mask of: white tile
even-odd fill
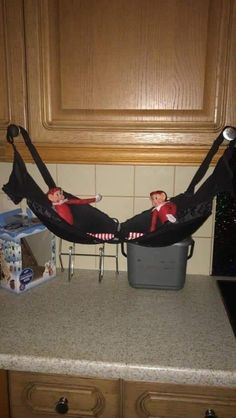
[[[121,253],[120,245],[117,246],[116,244],[110,244],[106,243],[105,245],[104,254],[113,257],[104,257],[104,277],[106,271],[113,271],[115,276],[116,272],[116,252],[118,249],[118,271],[126,271],[127,266],[127,262],[126,259]],[[99,257],[97,257],[96,260],[96,266],[98,270],[99,262]],[[99,253],[99,246],[96,246],[96,251],[98,255]]]
[[[180,167],[176,167],[175,184],[175,195],[184,192],[190,183],[198,167],[184,167],[178,166]],[[213,201],[212,215],[208,218],[202,226],[194,233],[194,237],[208,238],[212,237],[214,228],[215,214],[215,201]],[[203,182],[204,182],[208,175],[212,173],[213,169],[214,168],[210,167],[207,174],[204,177],[196,188],[196,191]]]
[[[12,163],[7,163],[1,162],[0,165],[0,190],[2,190],[3,185],[7,183],[9,179],[9,177],[12,171]]]
[[[150,195],[150,192],[157,190],[163,190],[167,193],[168,197],[172,197],[174,190],[174,167],[170,166],[136,166],[135,169],[135,196],[145,197]]]
[[[29,173],[33,178],[34,180],[43,191],[44,192],[46,193],[48,191],[48,187],[45,182],[36,164],[31,163],[27,163],[26,166]],[[52,177],[55,182],[56,184],[57,182],[57,177],[56,168],[56,164],[47,164],[47,168]]]
[[[74,264],[74,268],[77,269],[90,269],[94,270],[96,266],[94,254],[96,253],[95,245],[89,245],[75,244],[75,254],[81,254],[73,257]],[[64,240],[62,242],[62,252],[69,254],[69,247],[74,245],[72,243]],[[68,269],[69,257],[68,255],[63,255],[62,258],[63,265],[64,269]],[[59,254],[59,238],[57,238],[57,267],[59,268],[61,267],[58,254]],[[82,254],[86,254],[87,255],[82,255]]]
[[[188,260],[187,265],[187,272],[188,274],[192,274],[209,275],[211,271],[211,260],[212,244],[212,240],[209,238],[194,238],[195,243],[194,250],[192,258]]]
[[[127,272],[127,258],[121,253],[121,249],[119,249],[119,269],[120,271],[124,271]]]
[[[133,216],[133,198],[125,197],[105,197],[98,203],[96,204],[97,208],[104,212],[112,218],[116,218],[121,222],[125,221],[128,217],[129,218]]]
[[[205,222],[193,235],[193,237],[207,238],[211,238],[213,234],[213,229],[214,219],[214,214],[212,214]]]
[[[108,196],[133,196],[134,192],[134,166],[105,165],[97,165],[96,168],[96,190],[103,195]]]
[[[58,186],[62,187],[65,191],[73,194],[79,197],[88,197],[96,195],[95,184],[95,165],[64,164],[58,164],[57,168],[58,172]]]
[[[19,205],[20,205],[21,208],[24,213],[26,213],[26,211],[28,208],[27,202],[26,199],[22,199],[22,200]]]
[[[177,195],[177,194],[185,192],[185,191],[193,177],[197,169],[197,167],[177,166],[176,168],[175,175],[174,194]]]
[[[96,262],[95,257],[91,256],[81,256],[75,258],[75,269],[83,269],[92,270],[96,270]]]
[[[93,255],[95,254],[96,250],[96,246],[94,245],[88,245],[76,244],[76,253],[81,255],[76,256],[75,259],[75,268],[82,269],[92,269],[92,270],[96,269],[96,260],[94,256]]]
[[[152,206],[151,202],[149,197],[145,197],[147,198],[135,198],[134,201],[134,212],[135,214],[139,214],[144,211],[150,209]]]
[[[193,178],[198,169],[198,167],[192,166],[177,166],[176,168],[175,175],[174,194],[177,195],[177,194],[185,192]],[[207,172],[203,178],[196,187],[196,191],[199,187],[213,171],[213,167],[210,167]]]
[[[6,212],[10,210],[14,210],[20,208],[20,205],[15,205],[7,195],[3,193],[0,193],[0,212]]]

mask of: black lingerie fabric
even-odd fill
[[[152,208],[134,216],[124,222],[120,223],[115,219],[91,205],[72,205],[71,208],[75,224],[70,225],[56,213],[47,197],[28,172],[25,164],[16,147],[14,138],[21,134],[43,178],[49,189],[57,186],[54,181],[32,142],[28,133],[22,126],[9,125],[7,131],[7,141],[12,145],[14,153],[13,167],[7,184],[3,185],[3,190],[15,204],[19,204],[24,197],[29,207],[45,226],[57,236],[70,242],[86,244],[96,244],[102,242],[114,243],[125,242],[130,239],[128,234],[137,232],[144,234],[130,241],[142,245],[154,247],[169,246],[190,236],[201,226],[212,213],[212,206],[214,197],[221,192],[235,193],[236,152],[235,148],[236,136],[236,128],[230,128],[234,136],[225,149],[223,154],[219,159],[212,173],[196,191],[195,189],[206,173],[213,157],[224,140],[223,130],[216,139],[196,173],[186,191],[171,198],[177,207],[177,222],[159,225],[156,231],[150,233],[149,230]],[[110,233],[112,237],[103,239],[92,236],[98,233]],[[65,198],[74,198],[76,197],[64,191]]]

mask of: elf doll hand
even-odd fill
[[[171,214],[167,214],[166,217],[167,218],[169,222],[174,223],[176,222],[176,218]]]
[[[101,194],[97,194],[95,197],[97,203],[98,202],[102,200],[102,195]]]

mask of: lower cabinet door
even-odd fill
[[[3,418],[9,418],[9,405],[8,386],[8,373],[6,370],[2,370],[1,368],[0,373],[0,417]]]
[[[124,418],[236,418],[236,389],[221,388],[217,387],[180,385],[155,383],[135,382],[124,382],[123,397]]]
[[[44,418],[56,416],[63,416],[82,418],[91,418],[95,417],[108,418],[120,418],[120,400],[119,396],[120,390],[120,380],[114,380],[83,378],[72,376],[67,376],[20,372],[9,372],[11,414],[11,418]]]

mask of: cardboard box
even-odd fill
[[[26,214],[22,214],[21,208],[11,211],[0,214],[0,262],[1,286],[15,293],[21,293],[50,279],[56,276],[56,252],[55,237],[37,218],[33,217],[29,209]]]

